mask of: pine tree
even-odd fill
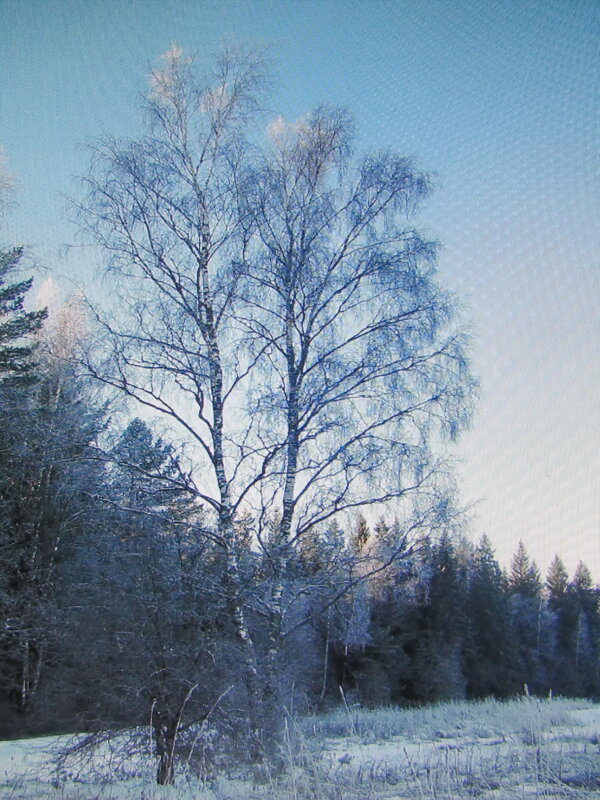
[[[374,534],[379,544],[382,545],[386,544],[390,533],[390,527],[387,522],[382,515],[377,521],[374,527]]]

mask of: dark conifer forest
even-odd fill
[[[202,720],[218,704],[220,722],[233,738],[247,715],[248,692],[244,684],[243,645],[231,620],[227,568],[217,533],[204,507],[180,487],[185,471],[176,448],[138,417],[126,422],[99,401],[94,385],[81,377],[69,354],[79,313],[77,303],[67,304],[41,334],[45,312],[24,312],[21,307],[30,282],[10,283],[8,266],[20,256],[16,250],[3,254],[0,458],[0,735],[11,738],[37,732],[96,731],[155,721],[157,736],[168,736],[170,722],[182,718],[187,726]],[[327,709],[340,703],[340,694],[366,707],[419,704],[456,698],[507,698],[521,692],[600,697],[600,592],[583,562],[571,577],[557,554],[544,577],[521,542],[507,571],[502,570],[485,535],[477,544],[444,530],[403,541],[396,521],[382,517],[372,524],[358,514],[344,530],[334,522],[313,527],[286,563],[281,602],[289,609],[282,634],[278,693],[299,712]],[[270,550],[256,544],[257,521],[246,515],[236,520],[237,562],[242,576],[243,600],[261,672],[269,656],[270,639],[265,608],[273,588]],[[13,346],[14,338],[36,332],[35,347]],[[272,518],[269,529],[276,537],[278,521]]]

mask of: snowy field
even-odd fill
[[[240,767],[201,778],[193,770],[194,758],[184,758],[174,787],[158,787],[152,782],[155,766],[148,732],[138,732],[136,754],[129,750],[130,744],[125,738],[102,742],[91,755],[57,763],[55,754],[73,741],[72,737],[51,737],[0,743],[0,800],[273,800],[451,800],[455,798],[600,798],[600,706],[589,702],[558,699],[540,700],[528,697],[510,702],[453,703],[412,710],[387,709],[371,711],[349,708],[319,717],[289,721],[284,757],[286,767],[278,777]]]

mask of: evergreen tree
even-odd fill
[[[68,675],[84,726],[103,730],[151,721],[158,760],[157,781],[162,784],[172,783],[179,735],[184,736],[190,724],[200,721],[226,688],[224,681],[236,673],[233,634],[224,622],[222,589],[225,578],[223,555],[210,542],[208,522],[200,506],[184,492],[173,489],[172,476],[180,469],[172,446],[153,434],[147,423],[134,418],[110,452],[105,491],[106,514],[103,525],[77,550],[77,578],[71,586],[71,598],[77,598],[76,610],[66,616],[65,623],[72,650],[72,672]]]
[[[551,607],[555,607],[559,606],[565,595],[569,581],[568,574],[563,562],[559,556],[556,554],[550,565],[546,578],[545,585],[548,598]]]
[[[552,688],[553,662],[553,620],[546,607],[544,600],[540,575],[535,561],[531,561],[523,542],[519,541],[517,549],[513,557],[508,582],[512,631],[517,652],[515,663],[516,682],[520,688],[526,684],[531,692],[538,693],[546,693]]]
[[[568,589],[569,620],[571,625],[570,655],[569,660],[574,683],[574,693],[586,696],[598,696],[600,689],[599,663],[600,659],[600,617],[599,613],[600,589],[593,587],[592,576],[587,566],[580,560]]]
[[[551,618],[553,638],[553,654],[551,676],[553,690],[558,693],[567,694],[572,690],[572,677],[568,654],[570,646],[571,633],[570,629],[572,625],[569,599],[567,591],[569,580],[567,571],[561,558],[556,554],[549,567],[545,582],[545,595],[548,612]]]
[[[365,654],[365,663],[362,670],[364,681],[361,694],[375,706],[391,702],[398,703],[420,699],[417,688],[414,683],[415,673],[412,664],[423,627],[423,611],[421,603],[425,596],[421,582],[423,577],[420,567],[418,554],[408,553],[370,581],[371,611],[370,644]],[[375,558],[385,559],[387,547],[384,542],[384,553],[380,553],[380,548],[375,551]]]
[[[509,578],[509,587],[512,593],[517,593],[523,596],[533,598],[539,597],[541,589],[541,581],[539,571],[535,562],[530,560],[529,555],[523,542],[520,540],[515,553],[511,562],[511,568]]]
[[[466,690],[466,682],[464,673],[463,654],[468,624],[466,613],[466,576],[464,567],[456,556],[454,544],[448,534],[443,534],[439,541],[434,543],[426,552],[425,573],[425,584],[426,592],[422,612],[422,628],[415,650],[413,665],[413,683],[420,699],[430,701],[464,697]]]
[[[584,562],[580,561],[576,568],[571,586],[580,596],[584,596],[592,589],[593,583],[591,574],[587,566]]]
[[[47,309],[28,312],[24,310],[24,299],[32,284],[32,278],[8,284],[8,278],[11,273],[17,270],[23,255],[23,247],[0,251],[0,380],[15,379],[24,379],[31,375],[34,365],[31,357],[35,345],[26,338],[39,331],[47,315]]]
[[[41,339],[34,383],[18,381],[3,386],[0,433],[0,613],[3,619],[0,628],[0,703],[6,712],[3,716],[8,726],[38,725],[51,711],[40,707],[40,691],[51,682],[58,667],[59,638],[56,617],[56,604],[62,590],[62,569],[77,539],[93,514],[93,495],[97,472],[94,444],[102,423],[102,411],[94,407],[83,384],[78,380],[72,364],[65,357],[55,358],[51,332]],[[22,367],[11,371],[20,378],[33,376],[33,370]]]
[[[390,535],[390,527],[382,515],[377,521],[374,527],[374,534],[377,541],[380,547],[385,546],[388,542]]]
[[[484,534],[474,552],[469,567],[467,607],[468,623],[467,643],[465,649],[465,673],[468,695],[472,697],[483,697],[491,695],[502,697],[512,694],[516,690],[513,668],[515,653],[511,635],[509,605],[505,582],[489,539]]]

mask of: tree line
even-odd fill
[[[46,312],[23,312],[22,300],[31,282],[8,283],[5,278],[20,252],[4,253],[1,292],[4,327],[10,322],[13,336],[36,331],[37,346],[2,346],[0,454],[0,611],[0,718],[3,737],[35,732],[102,731],[153,724],[162,783],[172,779],[176,738],[209,718],[229,751],[248,752],[249,708],[243,649],[232,613],[228,569],[213,516],[179,484],[184,469],[178,449],[139,418],[121,422],[70,358],[81,308],[75,300],[68,304],[40,331]],[[299,713],[323,710],[340,702],[340,688],[346,700],[369,706],[424,703],[458,698],[507,697],[522,692],[600,697],[600,591],[581,562],[571,579],[557,555],[544,580],[521,542],[506,573],[500,567],[485,535],[478,544],[442,529],[409,541],[403,538],[399,522],[381,518],[372,526],[359,514],[343,528],[335,521],[311,528],[288,559],[281,580],[281,605],[287,609],[278,660],[278,687],[263,684],[264,695],[275,690],[281,706]],[[243,587],[243,605],[256,649],[259,675],[268,675],[271,641],[267,612],[274,585],[270,549],[257,547],[257,521],[249,514],[236,518],[236,561]],[[272,517],[266,538],[279,536],[279,519]]]
[[[110,304],[75,297],[44,325],[45,311],[24,311],[29,281],[10,281],[22,251],[4,250],[0,274],[0,608],[0,698],[6,735],[19,730],[99,730],[152,723],[161,784],[172,781],[175,745],[194,722],[218,723],[219,736],[257,762],[274,760],[286,718],[281,709],[321,709],[344,692],[370,704],[513,693],[526,681],[531,691],[597,693],[597,594],[581,567],[570,584],[558,561],[554,595],[547,593],[524,550],[519,554],[524,581],[502,575],[487,541],[473,548],[459,537],[451,467],[443,455],[443,440],[456,438],[469,422],[477,386],[468,366],[468,342],[453,298],[436,278],[436,245],[413,228],[412,217],[430,191],[429,177],[395,152],[358,153],[351,119],[345,111],[321,107],[291,124],[277,117],[260,131],[265,69],[257,54],[225,52],[206,76],[174,45],[151,75],[144,135],[120,141],[107,136],[95,145],[77,209],[82,230],[103,256]]]

